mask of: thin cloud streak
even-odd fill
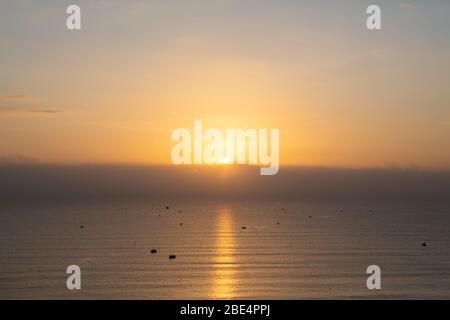
[[[15,115],[45,115],[49,115],[58,114],[62,112],[63,111],[48,109],[38,109],[18,108],[4,107],[0,107],[0,116]]]
[[[3,115],[39,115],[39,114],[43,115],[47,114],[47,115],[60,113],[62,111],[51,109],[46,109],[33,106],[28,103],[39,99],[39,97],[27,94],[15,94],[13,95],[4,95],[0,96],[0,102],[3,102],[3,106],[0,105],[0,116]]]
[[[25,101],[34,100],[38,98],[35,96],[23,94],[18,94],[14,95],[6,95],[0,96],[0,101]]]

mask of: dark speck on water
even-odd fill
[[[156,249],[152,249],[151,252],[151,254],[156,254],[157,252],[157,250]]]
[[[426,247],[427,245],[426,241],[425,243],[424,241],[422,244],[423,247]]]
[[[168,206],[166,206],[166,209],[169,210],[171,208]]]
[[[176,257],[176,255],[169,255],[169,259],[175,259]]]
[[[246,226],[242,226],[241,229],[246,229]]]

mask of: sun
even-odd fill
[[[222,157],[221,164],[230,164],[231,162],[230,158],[228,157],[224,157],[223,159]]]

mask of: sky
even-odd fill
[[[297,1],[235,0],[135,1],[101,0],[96,1],[0,0],[0,162],[21,160],[71,164],[170,164],[171,131],[180,128],[192,129],[194,120],[202,120],[208,127],[227,128],[280,128],[280,165],[343,167],[356,168],[387,166],[450,170],[450,2],[445,0],[415,1]],[[65,27],[66,7],[72,4],[80,5],[82,12],[82,31],[70,31]],[[370,31],[366,29],[367,5],[379,4],[382,11],[382,30]]]

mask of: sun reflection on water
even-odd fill
[[[217,217],[216,240],[215,244],[217,251],[216,255],[214,258],[214,266],[212,288],[210,295],[212,299],[229,299],[235,296],[235,292],[236,275],[235,271],[236,263],[234,253],[235,247],[235,243],[233,226],[232,213],[230,209],[224,208],[219,211]]]

